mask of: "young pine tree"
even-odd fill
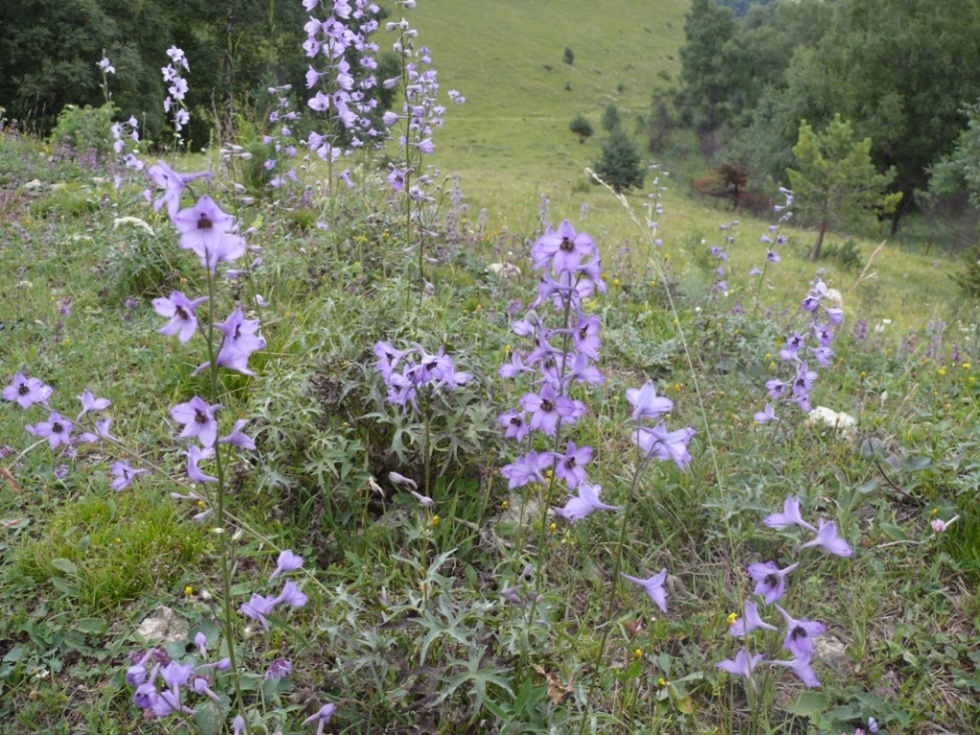
[[[594,168],[596,175],[612,187],[618,193],[635,188],[642,188],[644,181],[644,172],[640,154],[635,145],[621,128],[616,127],[602,143],[602,153]]]

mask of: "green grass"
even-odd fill
[[[458,171],[470,204],[466,223],[452,231],[440,220],[424,265],[431,289],[420,290],[396,202],[372,185],[311,204],[263,202],[236,210],[264,259],[248,280],[219,284],[213,303],[218,322],[241,302],[269,344],[250,359],[255,377],[222,371],[217,382],[222,435],[241,417],[259,447],[226,466],[228,522],[221,535],[190,519],[202,508],[169,498],[194,488],[214,511],[211,492],[189,486],[171,406],[212,390],[207,376],[191,374],[206,357],[200,334],[187,345],[163,336],[150,300],[174,289],[199,295],[206,283],[194,256],[177,248],[172,226],[141,199],[141,181],[114,190],[100,171],[42,159],[34,141],[0,138],[5,185],[42,180],[39,190],[9,189],[0,221],[3,379],[24,370],[54,387],[49,407],[74,418],[82,389],[112,399],[112,430],[128,450],[101,443],[65,457],[23,429],[48,417],[47,409],[0,404],[0,523],[0,718],[7,733],[159,733],[182,725],[142,719],[124,677],[129,655],[147,650],[137,625],[164,604],[189,630],[163,647],[177,660],[199,661],[193,633],[207,632],[212,660],[229,652],[216,635],[226,591],[245,707],[253,732],[311,732],[299,724],[327,701],[336,702],[335,732],[579,732],[821,733],[853,732],[873,715],[888,733],[972,732],[978,725],[980,618],[976,458],[980,362],[976,309],[950,288],[951,263],[907,245],[887,244],[863,275],[838,263],[804,261],[810,235],[796,230],[762,283],[746,274],[762,262],[764,221],[741,216],[726,264],[729,295],[710,299],[716,262],[706,255],[736,214],[687,198],[682,175],[665,178],[659,250],[609,192],[575,185],[598,148],[577,143],[566,124],[579,111],[597,118],[613,93],[625,118],[642,114],[662,68],[674,76],[684,3],[668,3],[655,20],[639,3],[612,3],[600,14],[584,2],[483,3],[430,0],[410,16],[439,69],[443,88],[456,87],[469,97],[435,134],[443,172]],[[503,438],[497,417],[534,386],[502,380],[496,371],[524,342],[509,329],[534,298],[537,281],[522,239],[536,237],[540,193],[549,192],[553,223],[565,217],[600,241],[608,290],[583,304],[601,323],[603,385],[572,389],[589,409],[561,438],[594,448],[588,475],[620,513],[596,513],[574,526],[543,512],[568,500],[566,488],[550,481],[510,490],[500,470],[524,450]],[[813,663],[822,688],[807,692],[785,669],[760,664],[757,697],[714,665],[739,650],[726,621],[752,594],[745,567],[766,560],[801,566],[788,577],[787,611],[828,625]],[[780,404],[781,424],[758,427],[752,416],[767,403],[765,381],[793,372],[777,358],[788,332],[808,329],[798,307],[818,264],[844,299],[845,319],[831,366],[820,368],[812,401],[858,417],[857,436],[805,423],[801,412]],[[371,349],[378,340],[445,350],[473,380],[410,411],[390,406]],[[626,392],[649,380],[675,403],[666,425],[696,428],[689,469],[660,461],[638,473]],[[810,535],[761,525],[791,494],[801,498],[805,518],[833,520],[856,554],[846,559],[797,548]],[[304,556],[306,571],[288,574],[310,597],[304,608],[277,607],[267,631],[237,611],[253,594],[277,595],[282,584],[267,579],[284,547]],[[614,573],[647,576],[668,568],[668,613]],[[156,470],[117,495],[109,486],[111,461],[126,458]],[[753,649],[785,661],[781,634],[753,637]],[[281,655],[294,671],[278,685],[262,679],[267,666]],[[411,477],[435,502],[425,509],[390,473]],[[487,265],[503,259],[522,268],[519,277],[493,276]],[[233,551],[231,589],[224,589],[221,544]],[[233,207],[231,196],[203,181],[193,187]],[[961,516],[942,536],[930,530],[930,520]],[[490,210],[490,232],[475,231],[479,206]],[[859,317],[869,322],[866,340],[850,334]],[[929,319],[947,322],[942,340],[926,327]],[[231,676],[217,673],[213,687],[228,694]],[[880,240],[858,240],[864,262]],[[542,304],[537,316],[552,326],[558,315]],[[627,197],[643,221],[643,193]],[[201,157],[186,157],[177,168],[199,169]],[[576,53],[571,68],[560,61],[566,45]]]

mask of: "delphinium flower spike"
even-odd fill
[[[828,553],[844,557],[850,557],[853,553],[853,549],[842,539],[838,536],[836,523],[832,521],[826,522],[821,518],[818,522],[817,537],[810,541],[800,545],[800,549],[815,547],[820,548]]]
[[[745,677],[756,691],[757,687],[752,679],[752,672],[754,669],[763,658],[762,654],[749,655],[746,649],[742,648],[738,652],[733,660],[724,660],[716,663],[716,667],[721,669],[733,675]]]
[[[780,570],[774,562],[770,562],[752,564],[748,568],[749,576],[757,583],[753,593],[764,596],[765,604],[771,604],[782,597],[785,593],[785,577],[791,572],[798,567],[798,563],[794,563]]]
[[[667,613],[667,590],[663,587],[667,577],[667,569],[665,568],[658,573],[646,579],[642,579],[625,574],[621,574],[621,576],[634,584],[641,586],[653,602],[660,608],[663,613]]]

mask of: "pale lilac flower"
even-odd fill
[[[266,616],[270,613],[277,602],[275,598],[263,596],[258,594],[253,594],[252,598],[247,603],[243,603],[239,609],[241,613],[254,620],[257,620],[262,626],[264,630],[269,631],[269,622]]]
[[[741,637],[757,629],[762,629],[772,631],[777,631],[776,627],[764,621],[759,614],[757,604],[753,601],[746,600],[744,610],[744,615],[730,625],[729,631],[732,636]]]
[[[648,381],[641,389],[628,388],[626,392],[627,399],[634,408],[631,420],[638,421],[642,418],[649,418],[658,419],[662,414],[670,412],[674,405],[672,400],[665,397],[657,396],[655,387],[652,381]]]
[[[756,412],[754,415],[754,420],[760,424],[764,424],[777,419],[772,405],[767,403],[764,410],[760,412]]]
[[[246,320],[241,307],[237,307],[224,323],[218,323],[214,326],[225,334],[216,362],[220,366],[235,370],[247,375],[254,375],[253,371],[248,368],[248,359],[253,352],[265,348],[266,342],[264,338],[255,335],[260,327],[260,320]]]
[[[293,607],[302,607],[307,603],[308,599],[307,595],[300,590],[295,582],[291,581],[287,581],[284,586],[280,594],[272,603],[276,604],[283,602]]]
[[[302,567],[304,561],[302,557],[295,554],[290,550],[283,550],[278,557],[276,569],[272,573],[269,578],[270,582],[281,574],[293,571]]]
[[[156,185],[164,189],[164,194],[153,203],[154,211],[158,211],[166,205],[169,218],[173,221],[178,212],[180,200],[183,190],[187,184],[195,180],[212,176],[211,171],[181,174],[174,171],[165,162],[159,162],[147,170],[147,174]]]
[[[181,210],[173,217],[174,226],[181,232],[179,247],[193,251],[200,259],[202,266],[207,267],[213,274],[219,262],[236,260],[246,252],[246,244],[243,238],[235,234],[236,225],[234,217],[222,211],[210,197],[204,194],[192,207]]]
[[[230,434],[217,440],[219,444],[229,444],[245,450],[254,451],[256,447],[254,440],[241,431],[248,421],[243,419],[238,419],[235,423],[233,428]]]
[[[100,398],[96,398],[87,388],[83,393],[77,396],[82,404],[82,410],[77,416],[76,421],[90,411],[101,411],[107,408],[111,403],[110,399]]]
[[[531,429],[538,429],[548,436],[552,436],[556,434],[559,421],[572,418],[575,408],[572,400],[562,395],[557,395],[553,387],[546,383],[541,388],[537,394],[531,393],[525,394],[520,401],[522,408],[531,415],[529,424]]]
[[[534,481],[545,484],[545,479],[543,475],[544,470],[552,466],[555,457],[549,452],[540,452],[532,451],[500,469],[501,475],[509,480],[508,489],[516,489]]]
[[[853,549],[842,539],[838,537],[836,523],[832,521],[826,523],[821,517],[818,522],[817,537],[811,541],[801,544],[800,548],[817,547],[821,548],[828,553],[844,557],[850,557],[853,553]]]
[[[579,449],[574,442],[567,442],[565,454],[553,453],[555,460],[555,475],[562,480],[573,490],[581,483],[586,481],[587,477],[584,467],[590,460],[593,452],[592,447],[586,446]]]
[[[111,472],[117,478],[111,483],[110,487],[117,492],[119,492],[126,488],[133,480],[137,476],[148,472],[149,470],[132,468],[127,460],[126,462],[115,461],[111,468]]]
[[[39,378],[27,378],[21,373],[16,373],[13,378],[11,384],[4,388],[2,395],[3,399],[16,402],[24,409],[28,408],[36,403],[46,404],[53,391],[52,386],[45,385]]]
[[[320,708],[315,714],[303,721],[303,726],[317,722],[317,728],[316,735],[323,735],[324,729],[329,722],[331,718],[336,711],[336,705],[329,703]]]
[[[782,646],[797,658],[808,657],[813,654],[813,645],[812,638],[823,634],[826,630],[825,626],[821,623],[804,619],[799,620],[792,618],[780,605],[775,606],[786,621],[787,627],[787,634]]]
[[[765,526],[772,528],[782,529],[793,525],[797,525],[801,527],[815,532],[817,529],[815,527],[803,520],[800,509],[801,505],[800,499],[796,497],[787,497],[784,502],[783,513],[775,513],[766,517],[763,522]]]
[[[663,585],[666,580],[667,574],[666,567],[661,572],[646,579],[637,578],[624,573],[621,576],[633,583],[642,587],[651,600],[660,608],[663,613],[667,613],[667,592]]]
[[[499,416],[497,421],[506,429],[505,434],[505,438],[521,441],[526,437],[530,430],[523,413],[515,410],[510,410]]]
[[[771,604],[782,597],[785,592],[785,577],[797,567],[798,563],[792,564],[781,570],[772,561],[753,564],[748,567],[748,574],[756,583],[754,594],[763,595],[766,604]]]
[[[792,670],[800,679],[804,685],[811,688],[821,686],[810,663],[811,655],[799,656],[789,661],[779,660],[771,660],[766,662],[770,664],[786,667]]]
[[[46,438],[52,450],[62,444],[70,447],[70,432],[74,425],[71,421],[65,419],[56,411],[51,411],[46,422],[40,422],[34,425],[25,426],[27,432],[39,438]]]
[[[217,438],[218,426],[213,413],[220,408],[220,404],[209,405],[196,395],[190,401],[176,405],[170,409],[170,415],[177,422],[184,425],[180,438],[198,438],[204,447],[213,447]]]
[[[752,683],[751,674],[754,669],[763,658],[762,654],[757,654],[750,657],[744,648],[739,650],[734,660],[724,660],[716,664],[716,667],[721,669],[733,675],[742,676],[746,678],[752,685],[754,689],[758,689],[753,681]]]
[[[116,69],[111,63],[108,57],[103,57],[100,61],[96,62],[101,72],[105,74],[116,74]]]
[[[696,432],[691,426],[671,432],[666,431],[666,425],[662,422],[653,428],[641,427],[632,433],[631,439],[641,450],[644,456],[662,461],[673,460],[681,470],[685,471],[692,458],[688,451],[688,445]]]
[[[196,307],[207,300],[207,296],[190,301],[182,292],[176,291],[166,298],[161,297],[153,300],[154,309],[161,316],[171,319],[164,327],[157,331],[169,337],[179,333],[179,340],[183,343],[187,343],[197,330],[198,322],[194,314]]]
[[[194,482],[203,483],[214,483],[218,482],[218,478],[213,476],[205,475],[199,466],[200,462],[214,457],[214,450],[211,446],[203,449],[193,444],[183,453],[188,459],[188,464],[187,469],[188,477]]]
[[[618,511],[621,507],[603,503],[598,499],[602,488],[598,485],[592,485],[583,482],[578,485],[578,495],[570,498],[564,507],[555,509],[555,513],[573,524],[597,510]]]
[[[194,638],[194,643],[197,648],[202,659],[207,659],[207,636],[202,632],[198,632]]]
[[[288,675],[292,669],[291,663],[284,659],[280,658],[276,658],[270,664],[264,676],[265,679],[271,679],[276,680],[281,679]]]

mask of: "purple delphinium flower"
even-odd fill
[[[200,259],[202,266],[206,267],[213,273],[220,262],[236,260],[246,252],[246,244],[244,239],[234,233],[236,226],[234,217],[222,211],[210,197],[203,195],[191,208],[180,210],[173,218],[174,224],[181,234],[179,248],[193,251]]]
[[[278,557],[276,569],[272,573],[269,578],[270,582],[281,574],[297,570],[302,567],[304,561],[302,557],[295,554],[290,550],[283,550]]]
[[[269,622],[266,616],[271,612],[276,603],[276,599],[271,597],[263,596],[258,594],[254,594],[248,602],[242,604],[239,609],[241,613],[250,618],[259,622],[262,626],[264,630],[269,631]]]
[[[74,425],[71,421],[65,419],[56,411],[51,411],[46,422],[40,422],[34,425],[25,426],[27,432],[39,438],[46,438],[52,450],[63,444],[69,446],[71,442],[70,433]]]
[[[603,503],[598,499],[602,488],[598,485],[592,485],[583,482],[578,485],[577,489],[578,495],[570,498],[564,506],[555,510],[556,514],[573,524],[597,510],[618,511],[620,507]]]
[[[537,394],[531,393],[525,394],[520,401],[522,408],[531,415],[529,424],[531,429],[538,429],[548,436],[554,436],[557,432],[559,420],[567,420],[573,417],[575,410],[574,402],[568,397],[557,394],[552,386],[546,383],[541,388]]]
[[[782,513],[777,512],[766,517],[763,522],[765,526],[772,528],[782,529],[792,525],[797,525],[801,527],[815,532],[817,529],[815,527],[803,520],[800,509],[801,505],[800,499],[795,497],[787,497],[784,502],[784,507]]]
[[[215,327],[225,334],[216,361],[219,366],[235,370],[247,375],[254,375],[253,371],[248,368],[248,360],[253,352],[265,348],[266,342],[264,338],[256,335],[260,327],[260,320],[251,320],[245,319],[241,307],[237,307],[224,323],[215,324]]]
[[[662,414],[670,412],[674,405],[672,400],[665,397],[657,396],[655,387],[651,380],[639,389],[628,388],[626,392],[627,399],[634,408],[631,420],[638,421],[642,418],[648,418],[659,419]]]
[[[770,660],[765,663],[786,667],[792,670],[800,679],[805,686],[813,688],[821,686],[810,663],[811,655],[799,656],[789,661],[779,660]]]
[[[282,658],[275,658],[270,664],[264,676],[265,679],[271,679],[276,680],[281,679],[288,675],[292,670],[292,666],[290,662]]]
[[[587,476],[583,466],[590,461],[593,451],[592,447],[586,446],[579,449],[574,442],[568,442],[564,454],[554,453],[555,463],[555,475],[562,480],[573,490],[581,483],[587,481]]]
[[[801,544],[800,548],[817,547],[821,548],[828,553],[844,557],[850,557],[853,553],[853,549],[842,539],[838,537],[836,523],[832,521],[826,523],[821,517],[818,522],[817,537],[811,541]]]
[[[754,690],[757,688],[751,676],[754,669],[763,658],[762,654],[756,654],[750,657],[744,648],[738,651],[734,660],[724,660],[717,663],[716,667],[721,669],[733,675],[742,676],[746,678],[752,685]]]
[[[245,450],[254,451],[256,447],[254,440],[242,432],[242,428],[246,425],[247,421],[243,419],[238,419],[235,423],[233,428],[230,434],[217,440],[219,444],[229,444]]]
[[[760,424],[764,424],[777,419],[772,405],[767,403],[763,411],[754,413],[754,420]]]
[[[786,621],[787,627],[787,633],[782,647],[798,658],[811,656],[813,652],[813,638],[822,634],[827,630],[821,623],[804,619],[797,620],[792,617],[780,606],[776,605],[777,609]]]
[[[654,575],[649,578],[643,579],[631,576],[624,573],[620,575],[634,584],[641,586],[653,602],[666,614],[667,610],[667,592],[663,585],[666,580],[667,574],[666,567],[661,572]]]
[[[158,211],[166,205],[169,218],[173,221],[178,212],[180,200],[183,190],[188,183],[201,178],[213,176],[211,172],[199,172],[187,174],[180,174],[172,170],[166,163],[159,162],[147,170],[147,174],[156,185],[164,189],[164,194],[153,203],[154,210]]]
[[[285,603],[293,607],[301,607],[305,606],[308,600],[308,596],[300,590],[297,584],[293,581],[287,581],[284,585],[280,595],[274,599],[273,604]]]
[[[528,435],[530,428],[527,424],[523,413],[516,410],[510,410],[499,416],[498,421],[501,425],[505,427],[505,438],[521,441]]]
[[[187,343],[197,330],[198,322],[194,314],[196,307],[207,300],[207,296],[190,301],[181,291],[171,293],[170,297],[159,297],[152,301],[156,313],[171,320],[158,332],[167,336],[179,335],[179,340],[183,343]]]
[[[320,708],[316,713],[303,721],[302,725],[307,725],[317,723],[317,728],[316,735],[322,735],[325,727],[329,722],[331,718],[336,711],[336,705],[329,703]]]
[[[184,425],[180,438],[197,438],[205,448],[213,447],[217,438],[218,426],[213,413],[220,408],[219,404],[209,405],[196,395],[190,401],[176,405],[170,409],[170,415],[177,422]]]
[[[27,378],[21,373],[16,373],[13,378],[11,384],[4,388],[2,395],[3,399],[16,402],[24,409],[28,408],[36,403],[46,404],[53,391],[52,386],[45,385],[39,378]]]
[[[214,457],[214,450],[211,446],[202,450],[198,445],[191,444],[187,451],[183,452],[188,458],[188,463],[187,470],[188,476],[193,482],[204,483],[214,483],[218,482],[218,478],[204,474],[199,465],[201,461]]]
[[[590,257],[596,254],[597,250],[594,240],[587,233],[577,233],[570,221],[564,220],[556,231],[549,226],[544,234],[534,243],[531,249],[531,254],[534,262],[533,267],[537,269],[544,269],[550,264],[555,272],[568,271],[578,266],[583,257]]]
[[[117,492],[119,492],[126,488],[133,480],[137,476],[148,472],[148,470],[134,468],[127,462],[115,461],[111,468],[111,472],[117,478],[111,483],[110,487]]]
[[[763,595],[766,604],[771,604],[782,597],[785,592],[785,577],[797,567],[798,563],[792,564],[781,570],[777,568],[775,562],[769,562],[752,564],[748,568],[748,574],[756,584],[754,594]]]
[[[101,398],[97,398],[87,389],[77,397],[82,404],[82,410],[76,418],[76,421],[81,418],[87,413],[91,411],[97,412],[106,409],[111,403],[110,399]]]
[[[532,451],[501,468],[501,475],[509,480],[508,489],[516,489],[534,481],[545,485],[544,470],[552,466],[555,457],[549,452],[540,452]]]
[[[667,431],[663,422],[652,428],[642,427],[632,433],[631,439],[641,450],[644,456],[662,461],[673,460],[681,470],[685,471],[692,458],[688,451],[688,445],[696,432],[693,428],[687,427],[671,432]]]
[[[758,606],[754,601],[746,600],[744,610],[744,615],[730,625],[729,631],[732,636],[739,637],[746,635],[757,629],[762,629],[772,631],[777,631],[776,627],[765,622],[758,613]]]

